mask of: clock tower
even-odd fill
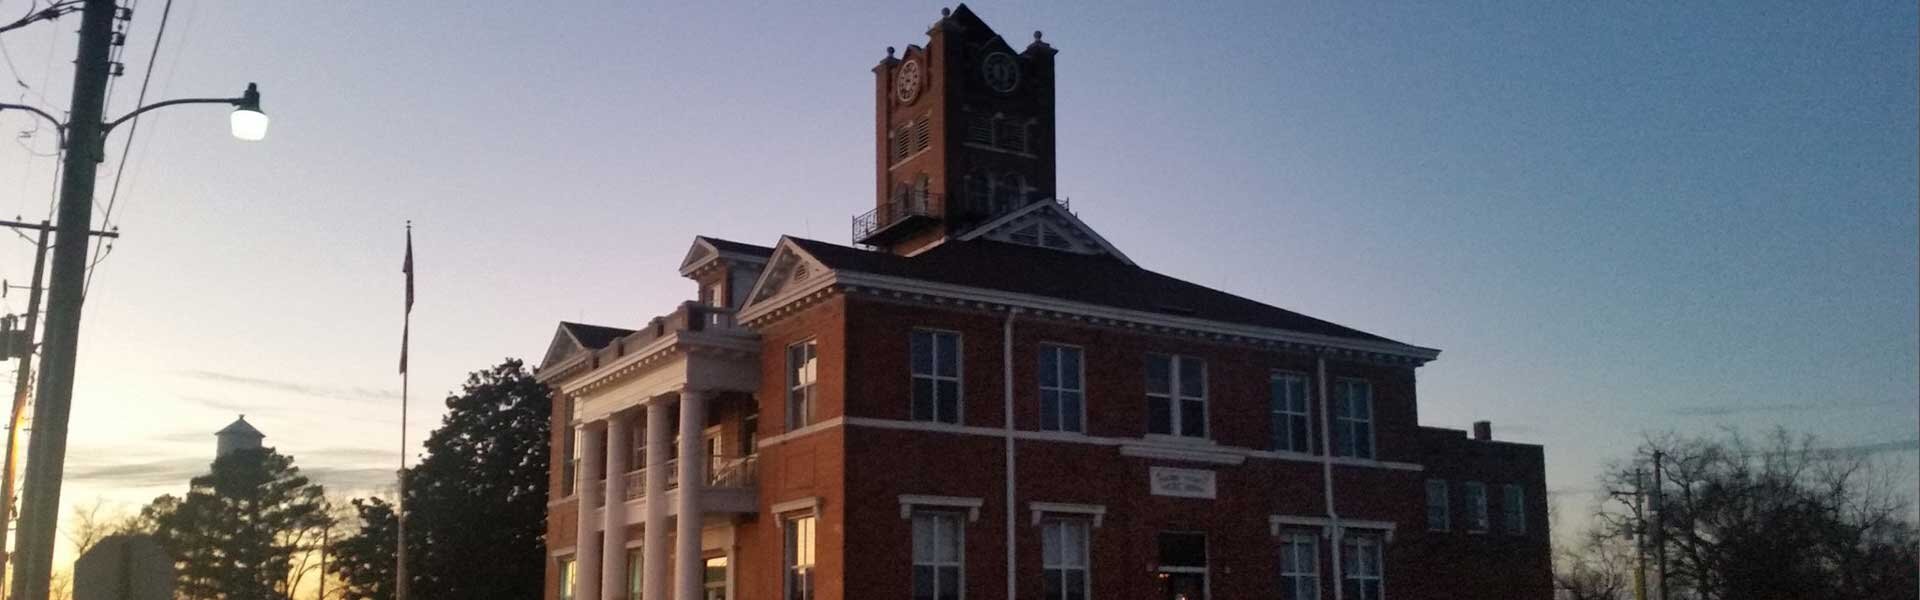
[[[876,85],[876,209],[853,220],[855,242],[898,254],[911,254],[1027,205],[1055,198],[1054,51],[1036,31],[1024,49],[1016,50],[962,3],[931,25],[926,45],[910,45],[897,55],[893,47],[874,69]]]

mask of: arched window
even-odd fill
[[[1027,152],[1027,135],[1028,125],[1025,121],[1010,119],[1006,119],[996,122],[996,145],[1003,149],[1018,152]]]
[[[967,173],[963,178],[962,183],[965,205],[962,210],[969,212],[976,212],[988,210],[991,194],[991,185],[990,178],[982,175],[976,171]]]
[[[912,201],[911,206],[921,211],[927,210],[929,203],[929,199],[931,186],[930,177],[925,174],[920,174],[917,179],[914,185]]]
[[[1025,181],[1019,173],[1006,173],[996,181],[993,191],[993,208],[992,213],[996,215],[1014,210],[1024,205],[1025,201],[1024,195]]]

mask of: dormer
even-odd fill
[[[773,250],[766,247],[697,235],[693,244],[680,266],[681,275],[693,280],[697,286],[696,298],[699,304],[733,310],[737,309],[746,301],[746,296],[759,276]]]

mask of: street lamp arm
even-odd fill
[[[186,104],[223,104],[239,106],[248,100],[244,98],[201,98],[168,100],[141,107],[106,124],[102,127],[101,134],[103,138],[109,134],[117,126],[136,117],[141,114],[153,110],[170,106]]]
[[[52,115],[40,109],[31,106],[15,104],[0,103],[0,111],[11,109],[28,111],[37,115],[51,123],[59,130],[64,133],[65,128],[65,124]]]

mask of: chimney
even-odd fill
[[[1492,439],[1491,432],[1491,421],[1481,420],[1483,421],[1475,421],[1472,425],[1472,439],[1480,441],[1489,441]]]

